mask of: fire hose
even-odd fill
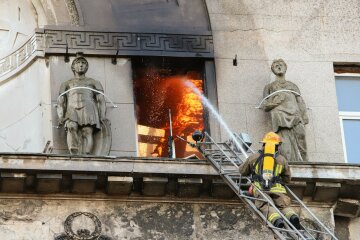
[[[275,94],[282,92],[289,92],[293,93],[298,96],[301,96],[301,94],[297,92],[292,90],[282,89],[283,90],[278,90],[274,92],[263,98],[261,102],[260,102],[258,106],[254,107],[258,109],[259,109],[265,100],[274,95]]]
[[[65,91],[58,96],[57,101],[58,102],[61,96],[62,96],[73,90],[80,89],[86,89],[97,93],[102,95],[112,104],[113,108],[117,108],[118,106],[114,104],[112,100],[106,95],[102,92],[88,87],[75,87],[71,88]],[[59,125],[55,128],[60,128],[60,123]]]

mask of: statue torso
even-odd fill
[[[295,125],[302,121],[301,112],[297,101],[295,93],[289,92],[280,92],[275,94],[268,99],[269,102],[276,102],[277,106],[272,109],[271,112],[272,122],[274,130],[277,131],[279,127],[284,127],[291,128]],[[300,93],[298,87],[293,83],[289,81],[282,82],[278,81],[275,81],[268,85],[268,95],[279,90],[290,90],[295,92]]]
[[[268,100],[278,100],[281,102],[278,106],[273,109],[273,111],[281,111],[291,115],[299,115],[299,108],[297,102],[295,93],[289,92],[280,92],[275,94]],[[282,82],[278,81],[274,81],[276,82],[271,83],[269,87],[269,94],[270,94],[279,90],[290,90],[299,93],[297,86],[293,83],[289,81]]]
[[[78,88],[80,89],[75,89],[70,91],[67,93],[68,101],[68,106],[72,107],[77,109],[82,108],[89,104],[95,104],[95,94],[92,90],[83,88],[84,89]],[[73,79],[69,80],[67,86],[66,90],[67,90],[78,87],[85,87],[90,88],[96,90],[95,85],[95,80],[94,80],[90,78],[85,78],[80,80],[78,79]]]

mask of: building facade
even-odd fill
[[[360,6],[358,1],[314,1],[162,0],[121,1],[71,0],[40,0],[18,1],[0,0],[0,152],[1,193],[0,198],[0,236],[5,239],[216,239],[269,239],[272,234],[249,210],[244,207],[197,151],[178,138],[175,142],[177,159],[168,158],[167,140],[170,131],[168,110],[171,109],[173,133],[189,141],[193,130],[204,129],[218,141],[228,141],[229,135],[216,118],[181,81],[187,78],[206,96],[233,132],[246,132],[251,136],[254,150],[259,148],[258,140],[271,129],[270,115],[257,107],[263,98],[263,87],[275,79],[271,71],[272,60],[282,58],[287,64],[286,78],[297,85],[306,104],[309,122],[305,127],[309,162],[290,162],[293,178],[290,186],[341,239],[357,239],[360,213],[358,141],[356,137],[359,130],[358,98],[360,49],[357,39],[360,34],[359,24]],[[60,85],[74,77],[71,66],[77,52],[82,52],[89,64],[86,76],[98,81],[103,85],[112,138],[109,155],[69,155],[64,126],[59,124],[58,109]]]

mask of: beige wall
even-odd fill
[[[306,126],[308,147],[310,161],[335,162],[344,162],[343,153],[337,106],[333,68],[333,62],[359,62],[360,52],[360,45],[358,40],[360,35],[359,19],[360,7],[359,1],[355,0],[347,1],[334,1],[330,0],[310,1],[296,0],[292,1],[278,0],[273,1],[253,0],[206,0],[213,31],[219,102],[219,110],[234,131],[241,131],[250,132],[255,143],[267,131],[271,129],[269,122],[269,115],[253,107],[261,101],[263,88],[268,83],[273,80],[273,75],[270,70],[271,60],[279,58],[283,58],[288,64],[287,79],[297,84],[307,105],[310,119],[310,123]],[[237,67],[232,66],[232,60],[237,53],[238,63]]]

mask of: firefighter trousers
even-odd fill
[[[264,193],[275,205],[282,213],[289,220],[292,215],[296,215],[297,216],[296,212],[290,207],[291,203],[291,199],[290,198],[287,194],[281,193],[275,193],[267,192],[269,193]],[[281,218],[280,214],[277,212],[275,208],[265,202],[256,200],[255,203],[256,207],[263,213],[272,224],[278,219]],[[259,193],[255,193],[254,196],[257,197],[259,196]]]

